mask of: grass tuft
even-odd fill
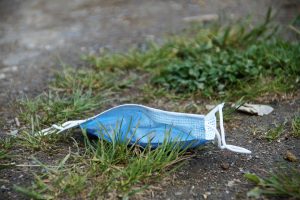
[[[264,195],[276,197],[291,197],[296,199],[300,198],[300,172],[298,168],[290,168],[288,169],[284,168],[280,168],[273,172],[270,172],[267,178],[262,178],[255,174],[250,174],[252,173],[245,174],[245,178],[252,182],[256,184],[257,186],[247,193],[248,198],[249,197],[253,197],[258,198],[262,196],[260,195]]]
[[[265,134],[264,138],[270,141],[272,141],[276,140],[281,136],[284,131],[285,125],[285,123],[283,123],[279,125],[272,129],[268,130]]]
[[[300,116],[295,116],[292,121],[292,134],[296,137],[300,137]]]
[[[99,198],[101,196],[105,198],[112,194],[118,194],[119,197],[128,197],[145,190],[150,182],[157,182],[164,175],[170,173],[174,165],[188,158],[185,154],[186,149],[177,143],[171,143],[166,137],[165,142],[155,149],[152,149],[150,145],[143,149],[135,145],[128,146],[129,141],[122,141],[115,137],[111,137],[112,142],[107,142],[101,139],[91,140],[83,133],[84,137],[85,149],[75,152],[71,152],[55,166],[51,166],[41,163],[40,164],[44,169],[45,173],[36,176],[35,183],[29,188],[23,188],[19,186],[15,189],[20,192],[33,198],[71,198],[80,197],[84,199],[88,198],[91,199]],[[111,135],[119,135],[119,130],[115,129]],[[165,133],[166,136],[169,134]]]
[[[83,89],[71,88],[70,93],[61,93],[50,90],[48,93],[44,93],[35,98],[31,100],[26,98],[20,101],[20,105],[21,109],[20,116],[21,120],[27,124],[32,124],[32,121],[38,121],[40,125],[48,126],[54,123],[60,123],[64,122],[68,120],[73,120],[79,118],[86,118],[85,114],[99,108],[101,104],[101,99],[98,95],[94,95],[91,90],[83,91]]]
[[[178,92],[193,92],[200,91],[205,95],[224,94],[224,92],[238,90],[240,85],[250,84],[255,86],[261,77],[268,78],[274,82],[278,82],[282,85],[288,85],[295,88],[299,83],[299,78],[300,72],[298,66],[300,57],[299,56],[300,51],[299,44],[291,44],[275,38],[265,41],[259,41],[238,47],[229,45],[225,46],[219,46],[210,41],[195,43],[198,41],[186,45],[189,50],[182,49],[183,54],[178,58],[173,59],[166,65],[160,68],[160,73],[153,78],[153,83]]]
[[[8,137],[4,138],[1,138],[0,141],[0,161],[11,157],[11,154],[10,156],[9,151],[13,146],[15,142],[14,138]]]
[[[285,41],[275,34],[278,28],[271,23],[271,10],[266,14],[266,20],[259,25],[251,29],[247,28],[250,24],[242,23],[237,25],[225,27],[202,27],[195,35],[186,35],[175,37],[170,39],[164,44],[160,46],[153,44],[150,45],[148,50],[144,51],[134,50],[126,54],[109,54],[99,57],[95,56],[85,57],[94,66],[96,71],[101,71],[114,72],[118,69],[125,70],[137,69],[144,73],[149,74],[149,82],[153,87],[162,88],[168,93],[180,93],[185,94],[190,93],[194,94],[199,93],[207,97],[217,97],[226,98],[229,100],[238,99],[245,95],[248,98],[253,98],[268,93],[278,93],[297,90],[300,83],[300,70],[299,66],[300,54],[300,47],[299,42],[289,42]]]

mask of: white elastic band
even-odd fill
[[[60,133],[68,129],[79,126],[81,124],[87,120],[75,120],[73,121],[68,121],[62,124],[61,126],[54,124],[50,127],[42,130],[37,133],[41,135],[46,135],[54,133]]]
[[[231,145],[226,144],[225,136],[225,132],[223,122],[223,114],[222,109],[224,104],[219,104],[221,105],[218,105],[216,110],[214,109],[216,113],[218,110],[219,114],[220,125],[221,135],[219,132],[216,127],[210,125],[210,124],[207,123],[204,125],[214,130],[217,138],[219,148],[223,149],[227,149],[231,151],[239,153],[243,153],[250,154],[251,152],[251,151],[242,147]]]

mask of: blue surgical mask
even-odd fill
[[[166,138],[166,133],[168,133],[168,140],[178,142],[185,144],[182,146],[195,147],[201,145],[213,140],[217,139],[218,145],[221,149],[226,149],[240,153],[251,153],[251,151],[241,147],[226,144],[225,137],[225,133],[223,125],[223,117],[222,110],[224,103],[217,106],[206,115],[191,114],[165,111],[136,104],[126,104],[124,105],[116,106],[93,117],[83,120],[78,120],[65,122],[61,126],[55,125],[49,128],[43,130],[39,133],[46,134],[57,132],[59,133],[78,126],[88,134],[101,138],[110,142],[112,138],[112,134],[117,128],[119,133],[118,138],[122,140],[127,141],[132,144],[137,144],[144,147],[150,144],[154,148],[163,143]],[[217,120],[215,115],[219,111],[220,121],[220,133],[217,128]]]

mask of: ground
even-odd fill
[[[267,10],[271,5],[278,13],[275,20],[286,26],[300,10],[300,4],[296,1],[240,1],[236,0],[226,1],[119,1],[103,1],[83,0],[60,2],[62,1],[43,1],[29,0],[25,1],[11,0],[1,0],[0,5],[1,20],[0,29],[0,105],[1,123],[0,136],[3,137],[16,129],[14,119],[17,115],[14,104],[15,100],[25,95],[32,97],[42,92],[53,77],[52,70],[60,67],[62,62],[79,68],[83,63],[79,56],[86,54],[95,54],[101,49],[106,48],[112,51],[120,51],[125,52],[132,47],[142,47],[146,40],[152,39],[160,43],[166,35],[175,35],[191,25],[182,19],[186,17],[207,14],[217,14],[225,22],[250,15],[257,21],[262,20]],[[272,142],[258,139],[254,134],[257,127],[262,132],[278,124],[288,121],[299,112],[300,102],[299,94],[292,96],[263,99],[259,102],[274,106],[274,111],[271,115],[261,117],[238,114],[236,121],[229,123],[226,128],[229,142],[249,148],[253,151],[253,155],[241,155],[219,150],[214,145],[195,152],[194,157],[185,164],[182,169],[157,187],[148,197],[166,199],[201,199],[207,195],[209,199],[244,199],[246,193],[251,187],[243,177],[244,172],[253,172],[263,174],[272,166],[285,161],[284,156],[287,150],[293,152],[296,156],[300,157],[299,139],[293,139],[287,134],[278,141]],[[11,187],[15,184],[22,184],[29,185],[32,179],[28,168],[10,168],[1,171],[0,183],[1,187],[0,199],[6,199],[27,198],[15,192]],[[53,155],[63,157],[68,148],[56,149],[58,154],[45,155],[39,156],[51,162]],[[22,152],[22,149],[15,149],[13,153],[30,157],[29,152]],[[28,162],[22,158],[16,158],[16,162]],[[229,164],[229,168],[221,168],[224,163]],[[290,39],[289,32],[283,36]]]

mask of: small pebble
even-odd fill
[[[6,77],[6,75],[2,73],[0,75],[0,79],[5,79]]]
[[[176,192],[175,195],[178,196],[182,195],[182,192]]]
[[[18,134],[18,130],[14,130],[10,132],[9,135],[16,136]]]
[[[232,181],[228,181],[227,186],[229,187],[233,187],[235,185],[235,181],[233,179]]]
[[[19,127],[20,127],[20,123],[18,118],[16,116],[15,120],[16,126]]]
[[[211,196],[211,192],[206,192],[203,194],[203,198],[206,199],[207,199],[210,194]]]
[[[3,190],[8,190],[10,188],[8,188],[4,185],[2,185],[1,188],[1,190],[5,191]]]
[[[230,166],[229,163],[221,163],[221,165],[220,165],[223,170],[228,170]]]
[[[296,162],[298,159],[297,158],[292,152],[288,151],[287,151],[284,158],[289,161],[292,162]]]

